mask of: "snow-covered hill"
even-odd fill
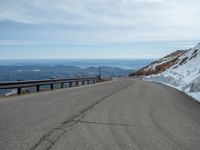
[[[174,87],[190,95],[199,101],[200,101],[200,42],[198,45],[193,48],[186,50],[180,50],[165,57],[141,69],[133,75],[140,75],[143,71],[144,79],[163,83]]]

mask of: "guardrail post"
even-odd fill
[[[82,85],[86,84],[85,83],[85,81],[82,81]]]
[[[19,87],[17,89],[17,94],[20,95],[21,95],[22,91],[22,89],[23,88]]]
[[[64,83],[61,83],[60,87],[63,89],[64,87]]]
[[[53,90],[54,89],[54,85],[52,84],[50,84],[50,89]]]
[[[36,92],[40,92],[40,85],[36,85]]]
[[[96,80],[93,80],[93,84],[97,83],[96,82]]]
[[[79,86],[79,81],[76,81],[76,86]]]
[[[69,82],[69,87],[72,87],[72,82]]]
[[[88,80],[87,82],[88,86],[90,84],[90,80]]]

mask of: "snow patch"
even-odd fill
[[[185,58],[184,63],[181,64],[181,63],[173,65],[172,67],[161,73],[144,77],[144,80],[146,80],[158,82],[171,86],[182,91],[200,101],[200,44],[197,45],[197,46],[191,49],[185,51],[185,53],[180,56],[179,59],[180,59],[179,62],[183,62],[183,58],[184,60]]]
[[[17,90],[15,89],[14,89],[9,92],[5,94],[5,96],[9,96],[16,95],[17,94]]]
[[[35,69],[31,71],[35,72],[40,72],[42,70],[37,69]]]

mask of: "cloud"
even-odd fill
[[[160,40],[160,39],[167,40],[173,40],[198,39],[200,34],[200,21],[199,16],[200,12],[199,8],[200,4],[199,0],[181,0],[183,1],[175,0],[101,0],[56,0],[33,0],[29,1],[25,0],[1,0],[0,11],[0,22],[12,21],[13,22],[30,25],[36,25],[37,27],[36,31],[41,32],[41,36],[45,35],[48,40],[50,34],[59,40],[59,38],[63,40],[68,39],[72,39],[72,41],[95,41],[126,42],[138,40],[153,40],[151,39]],[[41,26],[45,26],[47,27],[46,31],[37,30]],[[80,27],[75,29],[69,28],[69,26],[75,26]],[[89,32],[88,29],[92,29]]]

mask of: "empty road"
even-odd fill
[[[0,150],[91,150],[200,150],[200,105],[188,96],[173,89],[162,85],[133,78],[120,78],[113,81],[99,84],[47,92],[19,96],[0,99]]]

